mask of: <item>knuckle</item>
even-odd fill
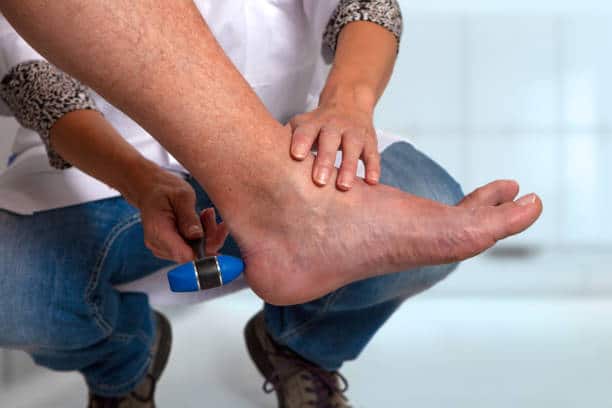
[[[366,129],[362,127],[356,127],[352,129],[351,134],[352,134],[354,138],[359,139],[365,141],[368,135],[368,133]]]
[[[295,132],[293,136],[293,141],[296,142],[305,142],[309,141],[313,138],[312,135],[313,132],[308,132],[306,128],[305,130],[303,127],[299,127]]]
[[[182,263],[187,262],[191,260],[191,257],[190,257],[184,253],[180,253],[175,256],[177,262]]]
[[[342,143],[346,145],[354,145],[352,146],[360,145],[364,145],[365,141],[365,140],[359,132],[351,131],[344,133],[342,139]]]
[[[336,153],[341,144],[337,143],[319,143],[317,151],[318,153],[317,157],[321,160],[331,160],[335,159]]]
[[[340,134],[339,127],[333,125],[329,123],[328,123],[322,127],[321,128],[320,133],[320,137],[329,138],[340,138]]]
[[[321,167],[325,166],[326,167],[331,167],[335,162],[335,154],[331,154],[327,152],[323,153],[324,154],[318,153],[316,161],[316,165]]]
[[[380,160],[380,156],[378,152],[376,151],[372,151],[370,152],[366,152],[364,155],[364,160],[368,161],[369,162],[376,162]]]
[[[163,259],[168,259],[168,258],[167,254],[163,253],[160,252],[155,250],[156,251],[152,251],[153,255],[158,258]]]
[[[341,173],[346,175],[347,174],[353,175],[356,173],[357,167],[357,162],[345,162],[347,163],[343,163],[343,164],[340,171]]]
[[[195,197],[195,195],[192,189],[185,186],[181,186],[178,190],[178,196],[184,199]]]
[[[343,144],[343,160],[350,160],[357,161],[361,155],[363,151],[363,145],[360,143],[346,143],[348,144]]]
[[[331,150],[335,150],[342,143],[342,139],[341,134],[334,131],[328,131],[326,132],[321,132],[319,136],[319,146],[330,149]]]
[[[342,123],[343,121],[339,116],[335,115],[332,115],[327,118],[326,117],[327,126],[338,129],[342,127]]]
[[[294,116],[290,121],[290,124],[294,126],[298,126],[304,121],[304,117],[302,114]]]

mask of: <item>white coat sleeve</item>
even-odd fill
[[[12,27],[2,14],[0,14],[0,80],[6,76],[12,68],[21,63],[29,61],[40,60],[45,59],[24,41]],[[4,101],[0,97],[0,115],[7,116],[12,116],[12,112]]]

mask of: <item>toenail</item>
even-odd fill
[[[526,206],[535,203],[536,199],[536,195],[532,193],[521,198],[515,202],[520,206]]]

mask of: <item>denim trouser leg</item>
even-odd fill
[[[457,265],[443,265],[415,269],[399,273],[368,279],[351,284],[310,303],[287,307],[265,305],[266,324],[271,335],[279,342],[287,346],[305,358],[329,370],[336,370],[346,361],[356,358],[379,329],[405,299],[430,287],[447,276]],[[436,163],[407,143],[402,142],[391,145],[383,152],[381,182],[420,196],[448,204],[456,204],[463,196],[460,186]]]
[[[154,333],[151,310],[146,295],[135,293],[120,293],[113,289],[113,285],[132,281],[168,265],[167,261],[156,259],[144,245],[142,229],[137,211],[120,197],[26,216],[20,216],[0,210],[0,338],[0,346],[25,350],[41,365],[56,370],[77,370],[83,373],[92,391],[98,395],[119,396],[132,389],[142,378],[150,362],[149,349]],[[268,329],[275,338],[305,357],[329,369],[336,369],[345,361],[355,358],[386,320],[406,298],[431,286],[448,274],[454,266],[423,268],[366,280],[349,285],[313,302],[291,307],[265,306]],[[405,143],[396,143],[382,154],[382,182],[421,196],[453,204],[462,197],[461,189],[446,172],[424,155]],[[189,179],[197,194],[199,210],[213,205],[206,194],[191,177]],[[237,246],[230,236],[221,252],[239,256]]]
[[[144,377],[150,361],[149,349],[154,335],[151,312],[146,295],[137,293],[120,293],[113,289],[114,284],[132,280],[165,266],[167,262],[155,259],[143,244],[143,235],[138,213],[120,197],[66,208],[42,212],[31,216],[22,216],[0,211],[0,308],[0,346],[24,350],[30,354],[37,364],[56,370],[78,370],[83,374],[90,388],[94,393],[107,396],[119,396],[129,391]]]

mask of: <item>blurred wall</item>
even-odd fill
[[[523,192],[537,191],[542,197],[545,205],[544,215],[531,230],[508,242],[520,245],[566,248],[609,246],[612,242],[612,224],[605,209],[612,208],[612,187],[609,181],[612,169],[612,13],[598,13],[598,8],[612,10],[612,2],[540,1],[533,5],[528,2],[488,1],[404,2],[405,29],[398,61],[392,81],[377,110],[377,126],[411,136],[416,145],[442,163],[461,183],[467,191],[495,178],[515,178],[521,182]]]

